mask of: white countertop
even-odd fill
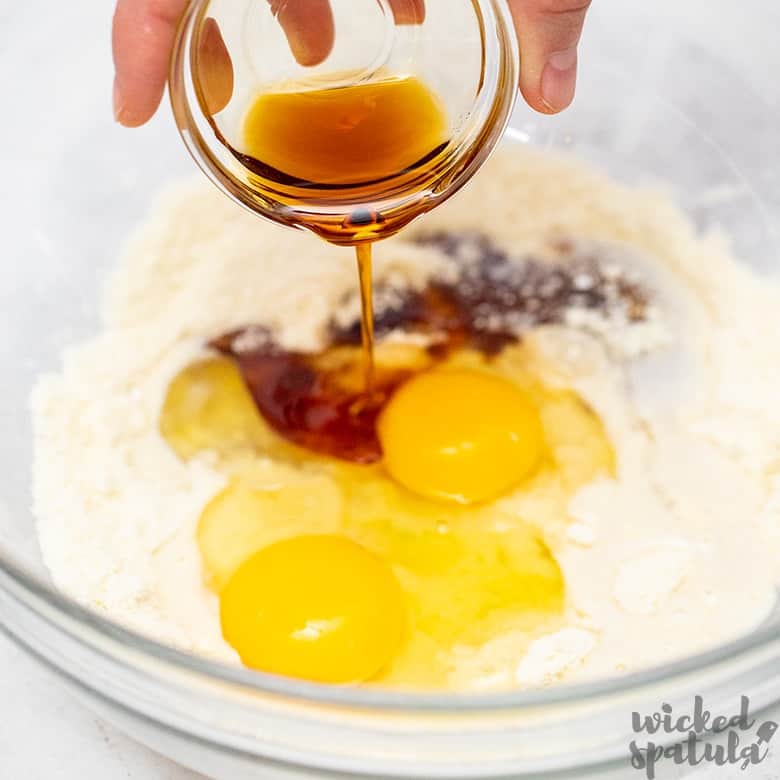
[[[0,633],[0,779],[12,780],[203,780],[199,775],[178,767],[128,739],[111,727],[100,722],[78,703],[56,679],[24,654]]]

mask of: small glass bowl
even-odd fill
[[[389,0],[332,0],[335,34],[332,52],[318,65],[303,66],[296,61],[277,17],[287,3],[265,3],[254,0],[195,0],[188,6],[180,26],[171,60],[170,91],[174,113],[185,144],[202,170],[225,194],[248,209],[273,221],[309,229],[333,243],[351,245],[367,239],[390,236],[458,191],[482,165],[503,134],[515,105],[519,72],[519,55],[511,16],[506,0],[426,0],[424,22],[397,26]],[[368,83],[389,77],[417,77],[436,97],[446,113],[446,142],[429,165],[403,170],[371,187],[369,201],[365,184],[309,188],[305,193],[282,180],[260,180],[242,149],[242,126],[252,101],[263,93],[332,89]],[[217,49],[228,93],[216,102],[208,84]],[[374,235],[362,220],[351,219],[356,212],[367,212],[378,216]]]

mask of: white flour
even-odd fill
[[[512,249],[547,253],[552,238],[569,237],[629,246],[658,292],[657,304],[674,345],[662,348],[658,323],[631,332],[586,318],[538,331],[530,340],[548,370],[547,382],[576,387],[602,416],[619,456],[618,478],[589,485],[573,499],[569,526],[544,531],[564,570],[570,604],[563,629],[530,645],[509,633],[480,648],[458,648],[452,659],[452,686],[468,688],[545,685],[559,680],[615,674],[705,649],[752,629],[773,609],[780,551],[780,288],[740,268],[717,238],[699,239],[681,215],[657,193],[629,191],[574,163],[525,151],[498,155],[464,193],[426,219],[425,229],[484,230]],[[56,584],[69,595],[127,625],[177,646],[230,661],[235,657],[220,637],[216,599],[203,586],[194,530],[203,505],[222,487],[225,480],[204,461],[182,464],[156,432],[160,408],[168,381],[215,335],[253,322],[276,326],[286,347],[317,348],[333,307],[356,282],[350,254],[245,214],[204,184],[174,190],[156,205],[151,221],[129,247],[107,294],[102,335],[65,353],[61,371],[42,379],[33,397],[36,435],[35,502],[42,552]],[[379,247],[377,276],[419,285],[442,264],[438,253],[396,239]],[[501,507],[533,521],[533,509],[509,495]]]

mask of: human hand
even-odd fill
[[[166,86],[169,59],[178,21],[189,0],[118,0],[113,25],[113,47],[116,72],[114,87],[114,112],[118,123],[128,127],[137,127],[148,121],[157,110]],[[509,0],[512,10],[523,56],[521,69],[520,88],[528,104],[542,113],[556,113],[567,107],[574,97],[577,66],[577,46],[590,0]],[[279,21],[284,29],[295,57],[302,65],[316,65],[329,55],[334,39],[334,24],[329,0],[267,0],[278,12]],[[424,0],[390,0],[397,24],[421,23],[425,16]]]

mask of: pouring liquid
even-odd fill
[[[435,95],[417,77],[395,77],[335,88],[259,94],[247,113],[243,129],[244,151],[231,150],[254,175],[252,185],[260,192],[283,186],[290,206],[285,221],[314,228],[318,218],[295,206],[322,193],[331,198],[348,189],[349,202],[362,204],[348,215],[332,241],[356,246],[362,306],[362,339],[365,392],[369,396],[374,378],[374,328],[372,298],[372,243],[396,232],[404,214],[383,215],[374,208],[387,181],[408,175],[410,179],[435,166],[447,143],[445,114]]]
[[[356,247],[361,300],[361,337],[363,356],[364,377],[365,393],[370,394],[373,388],[375,375],[374,356],[374,322],[372,280],[372,243],[366,242]]]

